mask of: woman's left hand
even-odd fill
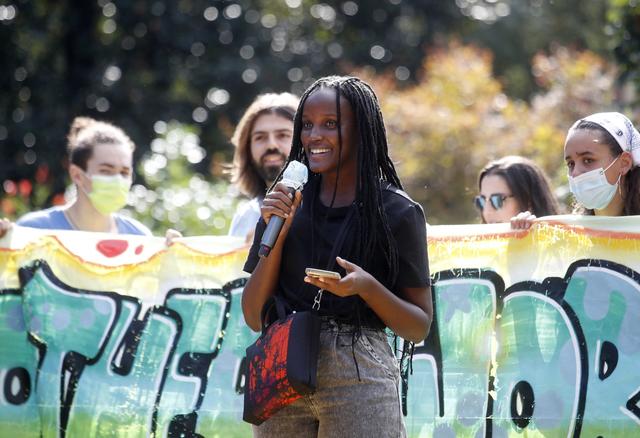
[[[175,239],[183,237],[182,233],[177,230],[170,228],[169,227],[166,231],[165,236],[165,246],[169,246],[173,244]]]
[[[344,297],[355,295],[361,295],[369,290],[371,282],[375,280],[369,273],[357,265],[339,257],[336,258],[337,263],[346,270],[347,275],[339,280],[327,278],[318,278],[305,276],[304,281],[326,291],[330,292],[337,296]]]

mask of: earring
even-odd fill
[[[625,200],[625,194],[622,193],[622,179],[618,184],[618,189],[620,196],[623,201]]]

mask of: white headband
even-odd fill
[[[640,134],[629,119],[623,114],[616,112],[603,112],[593,114],[586,117],[575,122],[568,132],[570,132],[575,129],[580,122],[585,121],[591,122],[600,126],[609,132],[623,150],[631,153],[634,166],[640,166]]]

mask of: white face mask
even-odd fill
[[[606,169],[600,168],[586,172],[574,178],[569,175],[569,182],[570,190],[576,198],[578,202],[588,209],[594,209],[599,210],[604,208],[609,205],[618,187],[621,174],[615,184],[610,184],[606,178],[605,171],[611,167],[619,157],[618,155]]]

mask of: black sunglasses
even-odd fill
[[[512,195],[507,195],[499,193],[494,193],[489,196],[489,200],[494,209],[498,210],[502,208],[506,199],[514,196]],[[483,211],[485,207],[487,199],[484,195],[479,195],[474,198],[474,204],[478,210]]]

